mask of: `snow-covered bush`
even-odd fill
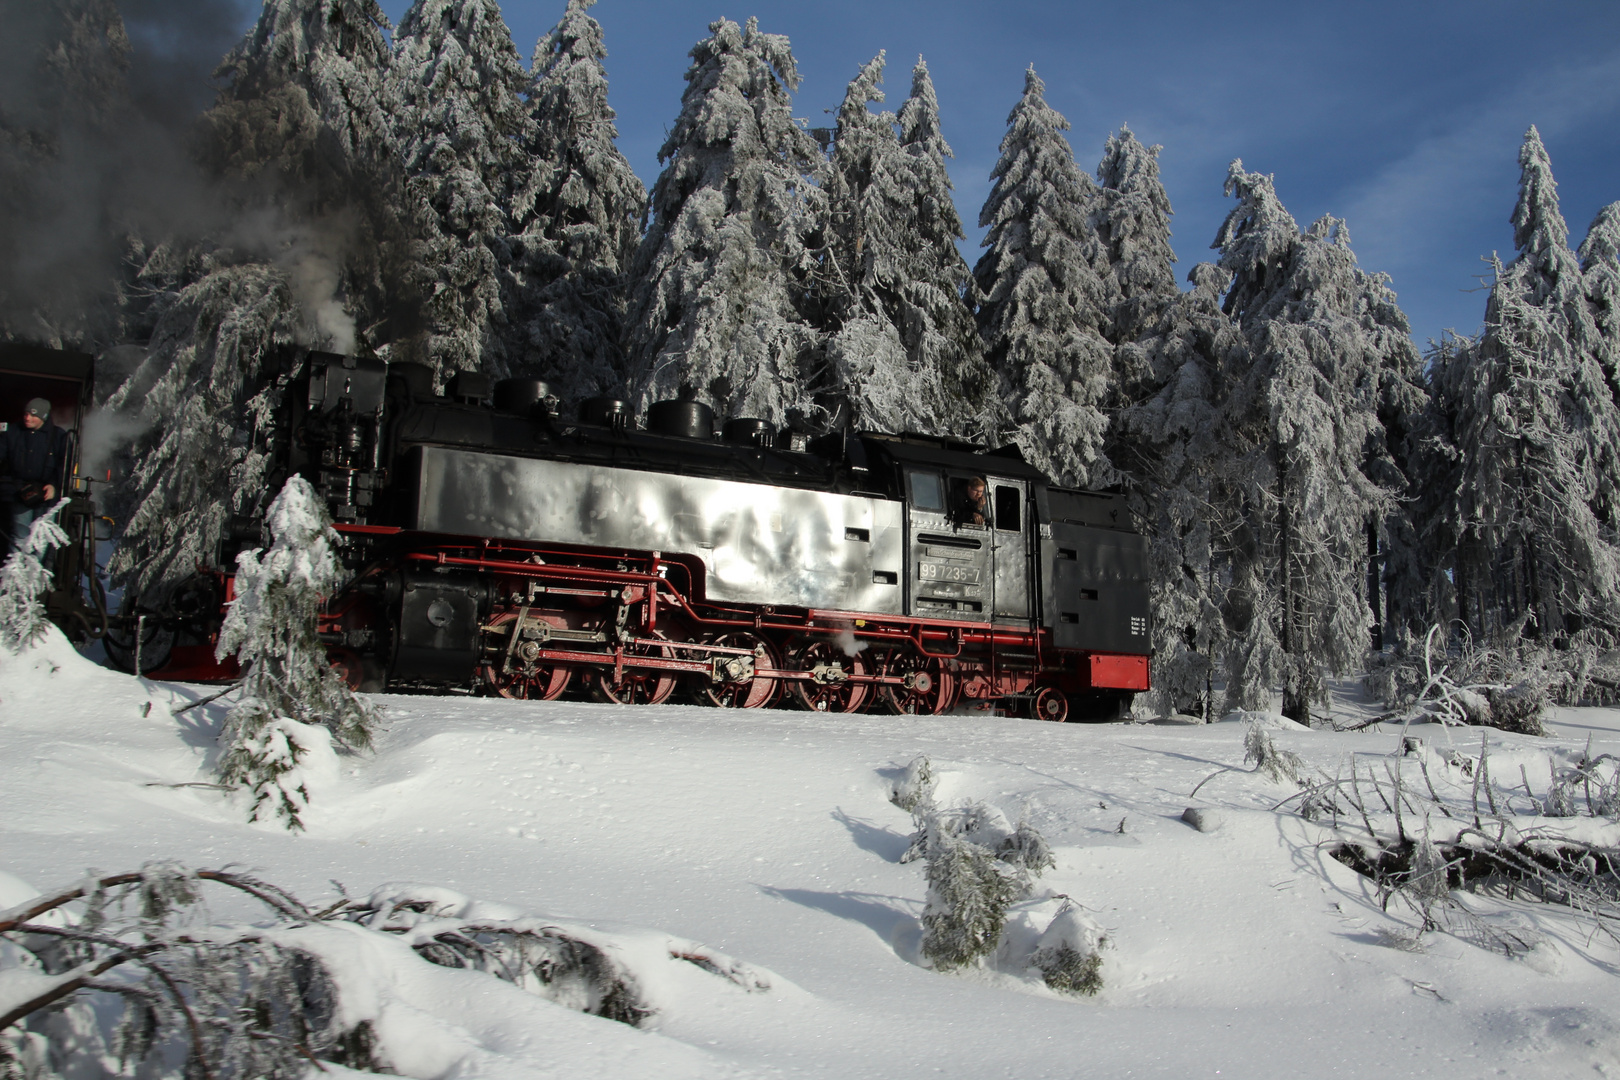
[[[1258,722],[1250,721],[1246,724],[1244,745],[1245,749],[1245,763],[1253,763],[1257,772],[1263,772],[1275,782],[1290,781],[1301,784],[1305,771],[1304,763],[1297,754],[1277,747],[1266,730]]]
[[[922,919],[922,953],[938,970],[948,970],[970,964],[994,950],[1000,938],[1009,905],[1019,898],[1024,886],[1013,869],[985,847],[943,831],[932,845],[927,861],[928,896]]]
[[[919,807],[932,805],[935,782],[930,761],[926,755],[919,755],[908,764],[904,773],[891,788],[890,801],[904,811],[915,813]]]
[[[910,847],[900,858],[903,863],[922,857],[926,862],[927,897],[922,918],[922,954],[937,970],[948,970],[974,963],[994,951],[1000,941],[1010,905],[1029,895],[1033,881],[1054,864],[1050,849],[1039,833],[1024,821],[1014,828],[999,809],[977,801],[940,810],[932,804],[933,778],[926,756],[912,761],[904,778],[895,785],[893,800],[898,806],[909,800],[917,828]]]
[[[1079,995],[1095,995],[1102,987],[1102,950],[1108,941],[1103,929],[1070,901],[1066,900],[1045,931],[1031,957],[1031,965],[1041,973],[1044,982],[1054,990]]]
[[[252,794],[251,821],[273,812],[291,829],[301,828],[299,812],[308,801],[308,787],[294,775],[308,754],[323,752],[325,735],[309,725],[322,724],[339,745],[351,751],[369,748],[378,717],[372,704],[355,694],[329,665],[317,632],[318,606],[342,584],[342,572],[333,549],[337,540],[324,507],[307,480],[293,475],[268,510],[268,526],[274,540],[268,552],[248,551],[238,557],[235,599],[228,611],[216,646],[219,659],[234,652],[244,672],[242,698],[228,714],[219,738],[223,748],[217,767],[223,781],[248,788]]]
[[[41,561],[52,548],[68,543],[68,538],[55,520],[65,503],[60,502],[52,510],[35,521],[21,549],[13,551],[0,570],[0,645],[12,652],[17,652],[37,642],[46,634],[48,624],[41,599],[51,586],[52,574]]]

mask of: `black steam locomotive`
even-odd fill
[[[426,367],[313,352],[300,360],[271,449],[283,469],[309,478],[331,510],[353,583],[328,603],[321,630],[333,661],[357,687],[395,691],[476,692],[542,700],[578,692],[619,703],[659,703],[681,691],[700,703],[747,708],[786,703],[815,711],[939,713],[960,705],[1021,710],[1044,719],[1117,715],[1150,680],[1146,543],[1130,526],[1121,497],[1054,487],[1011,448],[991,452],[949,439],[842,432],[812,437],[753,419],[729,419],[716,431],[712,410],[695,400],[655,403],[640,427],[621,400],[596,397],[565,419],[540,381],[459,374],[439,396]],[[179,590],[153,618],[171,637],[151,645],[159,677],[229,677],[207,654],[221,599],[229,599],[229,550],[217,571]],[[233,526],[234,544],[258,544],[261,520],[248,518]]]

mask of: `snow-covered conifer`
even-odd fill
[[[1098,172],[1101,187],[1094,215],[1095,228],[1107,258],[1117,299],[1111,314],[1110,336],[1122,346],[1136,340],[1152,326],[1167,303],[1178,296],[1173,266],[1176,257],[1170,243],[1170,219],[1173,211],[1159,176],[1158,156],[1161,146],[1145,146],[1124,125],[1118,134],[1109,136]]]
[[[974,320],[971,302],[975,286],[972,273],[956,242],[964,238],[963,226],[955,207],[946,162],[953,154],[941,131],[937,96],[926,64],[920,56],[912,72],[912,88],[898,115],[900,143],[911,164],[912,208],[907,222],[912,241],[907,250],[911,260],[901,284],[901,329],[911,360],[937,372],[946,397],[947,418],[954,432],[975,435],[995,397],[996,377],[985,360],[983,342]]]
[[[1620,201],[1603,207],[1592,222],[1578,251],[1585,292],[1592,321],[1592,337],[1590,347],[1599,368],[1605,376],[1616,405],[1620,408]]]
[[[178,293],[157,325],[143,364],[108,401],[107,408],[134,416],[142,432],[133,445],[136,465],[120,496],[127,513],[124,533],[108,568],[116,580],[137,595],[159,590],[193,573],[199,564],[212,562],[231,515],[254,509],[270,463],[266,448],[271,413],[280,401],[280,388],[264,374],[265,357],[273,348],[289,346],[303,333],[299,311],[286,276],[272,267],[252,263],[216,268]]]
[[[214,106],[204,115],[199,143],[206,162],[238,199],[238,228],[223,241],[244,256],[272,259],[288,271],[307,321],[323,331],[310,341],[345,353],[355,348],[355,324],[362,328],[362,342],[387,353],[394,342],[405,349],[419,324],[429,279],[418,248],[425,224],[410,221],[412,206],[403,196],[396,118],[404,109],[389,74],[393,57],[384,34],[390,24],[375,0],[267,0],[254,27],[217,70],[225,83]]]
[[[1107,420],[1099,406],[1108,387],[1113,351],[1104,334],[1113,291],[1098,271],[1102,248],[1089,219],[1096,196],[1095,184],[1077,167],[1064,133],[1070,123],[1044,100],[1044,85],[1032,68],[1027,71],[1024,94],[1010,114],[999,160],[992,173],[993,186],[980,215],[987,249],[973,271],[982,299],[977,317],[991,366],[997,371],[1015,429],[1011,435],[1029,461],[1063,484],[1107,484],[1113,471],[1101,455]]]
[[[827,401],[827,409],[854,427],[873,430],[942,432],[947,429],[944,393],[937,368],[924,362],[910,363],[903,335],[902,293],[911,279],[912,254],[917,245],[910,219],[914,203],[910,160],[902,152],[892,112],[872,112],[869,106],[885,100],[880,88],[885,57],[881,53],[863,67],[849,85],[837,117],[832,153],[823,187],[827,202],[829,248],[819,292],[829,321],[828,370],[819,391]]]
[[[968,965],[993,951],[1000,940],[1010,904],[1028,895],[1034,880],[1055,864],[1048,845],[1036,830],[1022,821],[1015,829],[1000,810],[978,801],[942,809],[936,808],[927,792],[932,788],[925,757],[908,766],[906,782],[923,793],[912,810],[917,829],[910,848],[900,859],[905,863],[921,855],[927,862],[928,894],[922,920],[922,954],[940,971]]]
[[[237,227],[205,251],[157,253],[154,285],[166,291],[142,365],[107,405],[136,414],[145,432],[132,447],[136,468],[118,496],[126,511],[127,529],[110,569],[137,594],[172,583],[213,559],[225,522],[259,498],[267,462],[262,440],[280,392],[266,366],[270,349],[300,343],[346,351],[405,335],[418,316],[420,266],[412,261],[400,196],[393,108],[388,99],[388,22],[374,0],[267,0],[253,29],[219,68],[225,84],[198,133],[203,157],[238,202]]]
[[[1161,713],[1190,709],[1210,720],[1219,703],[1212,700],[1211,689],[1227,651],[1229,635],[1224,615],[1232,541],[1242,494],[1237,467],[1249,450],[1226,417],[1227,373],[1246,370],[1246,342],[1220,307],[1220,297],[1231,275],[1212,264],[1201,263],[1188,275],[1194,289],[1158,306],[1158,319],[1121,347],[1135,350],[1149,393],[1122,409],[1110,437],[1110,456],[1121,474],[1134,520],[1148,538],[1154,634],[1154,690],[1142,704]]]
[[[927,902],[921,919],[923,930],[922,953],[939,970],[946,971],[969,964],[993,951],[1000,939],[1009,905],[1019,898],[1020,890],[1017,879],[989,849],[958,836],[942,832],[927,861]]]
[[[1603,366],[1603,335],[1596,320],[1606,313],[1588,302],[1589,286],[1569,245],[1548,157],[1535,127],[1529,129],[1520,152],[1521,186],[1513,217],[1518,255],[1506,268],[1493,259],[1494,275],[1483,334],[1438,373],[1445,381],[1437,392],[1449,409],[1447,420],[1457,458],[1452,516],[1458,533],[1454,562],[1467,624],[1486,638],[1527,623],[1534,633],[1553,637],[1590,623],[1612,629],[1614,604],[1620,597],[1620,552],[1614,543],[1615,465],[1620,459],[1620,420]],[[1600,280],[1602,231],[1591,243],[1588,277]]]
[[[1226,420],[1227,375],[1246,368],[1246,342],[1219,305],[1231,273],[1202,263],[1188,276],[1194,287],[1184,295],[1175,286],[1170,235],[1171,204],[1159,178],[1158,146],[1144,146],[1127,127],[1109,138],[1098,173],[1101,185],[1093,218],[1106,259],[1115,299],[1107,332],[1115,344],[1112,384],[1106,402],[1115,415],[1105,445],[1108,459],[1118,471],[1136,522],[1149,539],[1155,638],[1155,690],[1141,704],[1158,712],[1192,710],[1208,719],[1217,707],[1210,691],[1230,637],[1223,615],[1231,541],[1241,495],[1232,467],[1245,456],[1246,445]]]
[[[512,275],[507,208],[515,191],[534,186],[533,168],[523,152],[532,123],[523,97],[529,80],[495,0],[416,0],[397,27],[390,97],[399,105],[397,138],[405,174],[405,194],[421,234],[418,256],[430,280],[422,284],[426,300],[422,313],[425,357],[442,373],[482,369],[500,377],[512,368],[514,359],[506,355],[504,281]]]
[[[515,299],[510,301],[509,356],[527,372],[550,381],[552,391],[565,403],[617,388],[622,376],[621,330],[625,314],[624,278],[640,237],[646,190],[616,144],[615,112],[609,105],[602,29],[586,12],[595,0],[570,0],[561,21],[536,44],[528,94],[533,122],[528,150],[534,184],[514,192],[511,210],[519,277]]]
[[[762,33],[752,18],[743,28],[724,18],[710,25],[711,36],[694,46],[680,114],[659,154],[665,166],[651,193],[649,229],[636,255],[628,334],[628,382],[639,403],[677,396],[683,390],[714,402],[722,414],[758,416],[777,423],[787,421],[790,410],[812,409],[801,368],[816,339],[800,308],[813,260],[803,237],[819,214],[819,192],[805,179],[817,171],[819,154],[815,141],[792,116],[790,95],[800,80],[786,36]]]
[[[1285,715],[1308,723],[1311,703],[1324,697],[1323,671],[1345,671],[1361,661],[1368,642],[1366,528],[1390,512],[1395,492],[1366,473],[1367,453],[1385,438],[1378,412],[1386,373],[1406,363],[1405,320],[1392,321],[1393,303],[1369,304],[1372,281],[1356,265],[1344,223],[1326,216],[1302,232],[1280,202],[1270,176],[1248,172],[1234,160],[1225,189],[1238,200],[1216,237],[1221,267],[1233,275],[1224,304],[1247,340],[1248,369],[1231,375],[1228,416],[1252,451],[1242,465],[1243,520],[1226,616],[1237,635],[1228,657],[1228,698],[1232,704],[1261,708],[1278,680],[1283,684]]]
[[[70,542],[55,520],[66,502],[60,502],[52,510],[34,521],[21,548],[12,552],[0,568],[0,646],[15,653],[39,641],[46,633],[49,625],[42,601],[52,582],[53,574],[44,565],[44,560],[51,550]]]
[[[252,176],[266,174],[306,188],[305,197],[323,205],[354,194],[354,184],[366,182],[358,173],[393,155],[394,116],[385,82],[391,55],[384,33],[390,25],[377,0],[266,0],[253,29],[223,62],[217,74],[226,81],[218,103],[208,114],[209,150],[221,171]]]
[[[242,698],[230,711],[220,735],[219,775],[225,782],[249,787],[253,795],[252,819],[274,812],[290,828],[300,828],[299,812],[308,800],[308,791],[289,778],[308,754],[327,754],[326,732],[310,728],[321,724],[339,744],[354,751],[369,748],[378,716],[369,702],[353,693],[327,662],[325,649],[316,634],[319,605],[342,585],[343,574],[333,548],[338,540],[324,506],[307,480],[292,476],[268,510],[267,526],[274,541],[268,551],[246,551],[238,557],[235,601],[229,606],[215,652],[220,659],[234,653],[244,672]]]

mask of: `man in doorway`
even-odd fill
[[[5,474],[0,480],[0,527],[4,528],[10,551],[20,550],[34,521],[49,511],[60,496],[67,453],[67,433],[52,422],[50,401],[34,397],[25,407],[21,425],[9,425],[0,444],[0,468]]]
[[[964,523],[979,525],[986,525],[991,521],[987,500],[987,490],[986,481],[981,477],[976,476],[969,479],[966,488],[966,497],[962,518]]]

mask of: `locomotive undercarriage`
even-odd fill
[[[434,544],[382,558],[334,605],[322,628],[336,665],[354,685],[394,690],[459,691],[541,700],[580,695],[622,704],[655,704],[682,697],[700,704],[741,708],[786,706],[821,712],[944,713],[960,707],[1016,712],[1058,722],[1076,716],[1112,719],[1129,702],[1128,692],[1089,687],[1081,654],[1053,649],[1046,633],[1029,628],[768,606],[709,604],[699,599],[703,566],[690,556],[533,547],[489,541]]]

